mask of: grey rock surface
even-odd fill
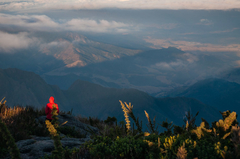
[[[81,122],[74,117],[74,116],[67,114],[61,114],[63,115],[58,115],[58,120],[60,124],[58,125],[60,125],[66,121],[69,121],[63,126],[67,126],[74,127],[76,131],[78,131],[82,134],[87,134],[85,135],[89,137],[92,134],[88,131],[90,127],[91,130],[93,130],[93,132],[98,133],[98,128],[92,126]],[[40,116],[36,121],[42,124],[44,124],[46,119],[46,116]]]
[[[16,143],[18,148],[19,148],[22,158],[37,159],[38,159],[45,156],[43,155],[50,155],[54,148],[53,140],[49,137],[44,137],[32,136],[32,139],[23,140],[19,141]],[[78,148],[87,141],[91,140],[89,139],[91,138],[80,138],[82,139],[74,138],[70,138],[66,137],[61,140],[62,145],[64,148],[67,147],[70,149],[74,148],[74,147]]]

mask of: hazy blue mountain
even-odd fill
[[[201,122],[201,118],[203,118],[207,120],[208,121],[214,121],[211,119],[214,119],[216,117],[220,118],[221,117],[219,111],[215,108],[205,104],[200,101],[193,98],[179,97],[166,97],[164,98],[157,98],[157,102],[160,107],[161,105],[161,107],[166,114],[165,115],[171,116],[175,116],[175,123],[179,124],[180,126],[182,123],[183,118],[188,109],[189,109],[194,116],[199,110],[199,114],[196,121],[199,124]]]
[[[229,71],[230,70],[226,71],[225,72],[225,73],[219,76],[222,78],[229,81],[238,83],[239,85],[240,83],[240,68],[236,68],[234,69],[233,69]]]
[[[8,68],[10,69],[0,69],[0,99],[1,99],[6,96],[7,104],[11,106],[20,105],[26,106],[24,105],[33,105],[36,107],[41,108],[41,107],[46,105],[50,96],[54,96],[61,105],[60,108],[65,109],[66,104],[67,100],[62,92],[59,88],[60,87],[56,86],[49,85],[38,75],[32,72],[23,71],[18,69],[12,68]]]
[[[179,93],[179,92],[175,94],[171,93],[169,96],[175,97],[178,96],[189,97],[197,99],[206,104],[212,106],[221,111],[229,110],[234,111],[235,111],[240,114],[240,84],[234,82],[230,82],[222,79],[215,79],[211,78],[213,79],[208,79],[200,81],[196,83]]]
[[[185,52],[173,47],[158,49],[153,49],[146,51],[146,47],[142,51],[133,47],[126,48],[106,43],[98,41],[98,38],[88,37],[72,32],[34,32],[33,35],[45,40],[38,44],[34,45],[27,49],[18,49],[14,50],[10,53],[3,50],[0,51],[0,68],[17,68],[22,70],[34,72],[38,74],[49,84],[54,84],[65,90],[68,89],[75,80],[81,79],[107,87],[122,88],[132,88],[137,89],[158,97],[166,96],[166,93],[178,87],[189,86],[203,79],[214,77],[224,70],[228,70],[236,65],[236,60],[240,58],[232,53],[220,52],[216,53],[212,52]]]
[[[177,71],[165,69],[160,69],[154,66],[157,62],[170,62],[175,60],[181,56],[184,52],[175,48],[167,48],[169,49],[153,50],[143,52],[133,56],[129,56],[114,60],[104,62],[90,65],[80,68],[76,67],[72,68],[66,68],[60,71],[56,70],[49,72],[45,75],[41,76],[49,83],[56,83],[53,81],[58,81],[62,80],[67,77],[56,75],[59,72],[71,73],[77,75],[79,79],[85,79],[88,81],[102,85],[102,86],[119,88],[134,88],[146,91],[150,93],[158,90],[161,91],[165,89],[168,89],[169,85],[175,86],[179,81],[179,79],[176,83],[177,79],[173,82],[174,78],[177,78],[176,73]],[[63,85],[58,85],[62,88],[67,88]],[[69,83],[67,83],[67,87],[69,88]]]
[[[220,117],[220,113],[215,109],[206,105],[195,99],[182,97],[172,98],[155,98],[141,91],[134,89],[124,89],[108,88],[95,84],[86,81],[78,80],[73,83],[68,90],[60,90],[58,86],[49,85],[35,73],[10,68],[8,69],[0,69],[0,76],[1,82],[0,89],[0,98],[6,97],[7,103],[8,105],[12,106],[16,104],[26,105],[32,105],[38,107],[45,106],[50,96],[54,96],[61,110],[68,111],[72,109],[74,114],[77,115],[96,117],[101,119],[105,119],[109,116],[113,116],[117,117],[118,121],[124,120],[123,112],[120,105],[119,100],[132,103],[135,116],[142,120],[144,125],[148,122],[143,111],[146,110],[152,119],[156,115],[156,121],[159,123],[164,120],[172,121],[176,124],[183,124],[182,120],[188,110],[189,110],[193,113],[200,111],[198,123],[201,117],[205,118],[210,121],[216,120]]]
[[[132,56],[142,51],[138,50],[134,50],[120,47],[91,40],[86,37],[85,36],[74,33],[67,33],[64,35],[55,35],[51,42],[44,44],[40,47],[40,52],[44,54],[50,55],[54,57],[59,60],[61,60],[65,63],[65,67],[69,68],[74,67],[81,67],[86,66],[93,63],[97,63],[101,62],[120,58],[126,56]]]
[[[34,72],[40,75],[49,71],[49,70],[53,70],[61,68],[65,66],[64,62],[60,60],[59,60],[54,57],[50,55],[43,54],[37,50],[35,49],[28,49],[30,50],[25,50],[17,51],[19,52],[13,54],[7,53],[1,53],[0,51],[0,68],[4,69],[9,68],[17,68],[22,70]]]
[[[66,68],[77,67],[81,67],[86,66],[90,64],[121,58],[125,56],[132,56],[141,52],[141,50],[131,49],[121,47],[103,43],[91,40],[84,36],[76,33],[67,32],[59,33],[52,33],[36,32],[35,35],[45,39],[43,43],[39,46],[33,46],[27,49],[22,49],[14,50],[10,53],[0,49],[0,68],[16,68],[37,73],[37,74],[41,75],[45,73],[53,71],[57,71],[57,74],[63,75],[67,73],[60,71]]]
[[[104,62],[91,64],[84,67],[76,67],[56,69],[41,76],[50,84],[57,83],[61,89],[66,89],[77,79],[83,79],[106,87],[125,88],[134,88],[148,93],[160,97],[177,87],[188,86],[206,78],[213,77],[220,72],[225,69],[232,67],[230,63],[236,59],[232,54],[222,53],[214,54],[216,53],[193,53],[185,52],[173,47],[146,51],[130,56],[126,56],[118,59],[106,61]],[[65,77],[68,75],[69,73],[69,77]],[[62,81],[68,81],[66,82],[60,82]]]

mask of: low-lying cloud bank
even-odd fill
[[[68,21],[62,22],[55,21],[47,16],[45,15],[18,15],[4,14],[0,13],[0,27],[7,26],[14,26],[20,29],[24,29],[27,31],[44,31],[48,32],[57,31],[83,31],[88,32],[109,33],[107,32],[116,33],[125,33],[129,31],[131,27],[130,25],[119,22],[113,21],[109,21],[102,19],[102,20],[80,19],[72,19]]]
[[[34,12],[46,10],[55,10],[62,9],[66,10],[89,9],[115,8],[124,9],[175,9],[173,10],[182,9],[194,9],[200,10],[204,9],[209,10],[211,9],[216,10],[224,10],[240,8],[240,0],[207,0],[209,1],[201,0],[170,0],[166,1],[154,0],[148,1],[150,0],[60,0],[62,1],[56,0],[27,0],[23,1],[17,0],[13,0],[10,2],[5,0],[0,3],[0,10],[17,11],[21,12],[26,11]]]
[[[16,34],[12,34],[0,31],[0,51],[7,52],[11,52],[17,49],[25,49],[31,46],[39,43],[39,40],[37,38],[33,37],[29,37],[29,33],[25,32],[21,32]]]
[[[175,47],[180,49],[184,51],[196,51],[213,52],[235,52],[240,53],[240,44],[236,44],[222,45],[218,45],[207,43],[202,43],[190,41],[176,41],[169,39],[157,39],[149,37],[144,40],[152,45],[151,48],[156,49],[171,47]]]
[[[80,32],[102,33],[121,34],[126,34],[131,32],[136,27],[120,22],[113,21],[109,21],[102,19],[97,20],[87,19],[72,19],[66,20],[62,19],[58,20],[53,19],[45,15],[16,15],[0,13],[0,52],[10,53],[15,51],[19,49],[27,49],[32,46],[34,46],[37,48],[40,46],[45,45],[44,40],[39,37],[33,33],[40,32],[48,32],[50,33],[55,32],[59,33],[63,32],[67,32],[71,31],[76,32],[82,31]]]

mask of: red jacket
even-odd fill
[[[52,114],[51,113],[53,108],[52,105],[55,104],[56,107],[58,111],[56,112],[59,113],[59,111],[58,104],[54,103],[54,96],[53,98],[52,95],[49,99],[49,103],[46,105],[45,112],[47,116],[45,117],[48,119],[52,120]]]

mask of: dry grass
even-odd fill
[[[18,107],[19,106],[12,108],[7,108],[2,110],[4,111],[1,111],[0,116],[1,119],[6,120],[14,116],[18,115],[22,112],[25,111],[26,108]]]
[[[38,127],[38,126],[35,121],[35,118],[45,113],[42,108],[39,110],[29,106],[26,107],[16,106],[12,108],[5,105],[5,103],[0,103],[0,118],[7,126],[12,135],[16,141],[30,138],[31,135],[33,135],[37,134],[42,136],[46,136],[48,134],[46,130],[45,128],[44,130],[45,125],[42,125],[42,127]]]

